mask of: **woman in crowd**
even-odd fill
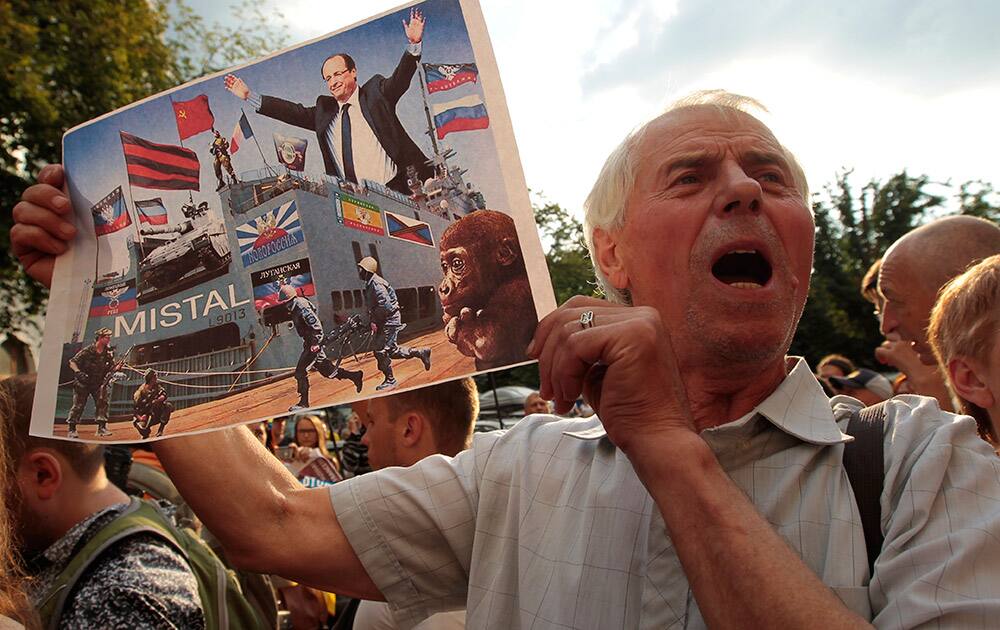
[[[24,580],[14,547],[16,542],[8,510],[17,504],[15,475],[17,470],[0,470],[0,496],[4,499],[0,503],[0,630],[10,630],[22,628],[22,623],[30,629],[39,627],[36,616],[28,601],[24,588]],[[0,422],[8,422],[12,411],[11,402],[5,394],[5,390],[0,387]],[[3,437],[4,433],[0,430],[0,466],[9,459],[5,455],[7,446]]]
[[[339,462],[329,452],[327,448],[327,428],[317,415],[306,415],[298,417],[295,424],[294,457],[292,461],[286,461],[286,465],[295,475],[316,458],[324,458],[332,463],[337,472],[338,476],[341,476]]]

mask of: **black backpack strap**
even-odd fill
[[[855,438],[852,442],[846,443],[843,455],[843,463],[853,490],[859,511],[867,550],[870,579],[874,574],[874,564],[881,551],[884,539],[881,529],[881,511],[880,500],[884,483],[884,422],[886,414],[886,400],[875,405],[852,412],[847,428],[847,434]]]

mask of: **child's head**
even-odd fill
[[[976,419],[982,436],[995,445],[1000,445],[998,434],[1000,427],[1000,255],[994,255],[980,262],[949,282],[941,291],[931,315],[928,334],[932,347],[954,393],[961,399],[964,411]]]

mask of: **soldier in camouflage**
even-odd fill
[[[237,183],[238,181],[233,168],[229,151],[230,146],[228,141],[218,131],[213,130],[214,137],[211,146],[210,151],[214,158],[214,169],[218,182],[217,192],[221,190],[226,186],[223,177],[223,168],[225,168],[231,179],[231,184]]]
[[[295,369],[295,377],[300,401],[290,407],[288,411],[296,411],[310,406],[308,372],[309,367],[314,365],[321,375],[330,379],[350,380],[356,387],[357,392],[361,391],[364,372],[348,370],[342,367],[336,367],[326,356],[322,343],[324,335],[322,326],[314,305],[306,298],[298,295],[296,288],[286,284],[279,289],[279,297],[289,310],[294,328],[303,341],[303,348]]]
[[[108,386],[115,363],[113,352],[110,347],[112,332],[109,328],[102,328],[95,332],[95,342],[81,349],[69,362],[69,366],[74,373],[74,383],[73,404],[69,414],[68,422],[69,426],[68,437],[78,439],[77,425],[85,407],[88,397],[93,397],[96,406],[97,436],[101,437],[112,436],[111,431],[107,429],[109,403],[108,398]]]
[[[378,262],[373,257],[365,257],[357,264],[365,281],[366,302],[369,306],[369,317],[372,334],[381,333],[381,349],[374,351],[378,367],[384,376],[384,381],[376,387],[377,391],[389,390],[398,386],[392,370],[392,359],[420,358],[426,371],[431,367],[430,354],[431,348],[410,348],[398,345],[398,333],[404,326],[401,321],[400,309],[395,291],[389,283],[377,273]]]
[[[133,414],[133,425],[144,440],[148,438],[153,425],[159,425],[156,437],[162,436],[163,432],[173,410],[173,406],[167,399],[167,392],[159,382],[156,371],[150,367],[145,374],[145,383],[137,389],[133,396],[134,403]]]

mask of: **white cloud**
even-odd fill
[[[695,88],[720,87],[759,98],[773,113],[767,122],[803,163],[814,191],[831,180],[839,167],[854,167],[858,183],[870,177],[886,178],[903,168],[941,180],[995,179],[995,150],[1000,144],[1000,126],[991,105],[1000,102],[1000,83],[994,71],[1000,61],[1000,47],[993,32],[1000,15],[1000,5],[971,2],[942,3],[929,0],[887,0],[867,3],[773,0],[767,2],[680,0],[581,0],[570,4],[534,0],[483,1],[483,9],[496,55],[529,187],[573,210],[579,210],[607,154],[630,130],[662,109],[669,101]],[[338,3],[316,0],[286,0],[272,3],[286,15],[293,38],[302,42],[399,5],[393,1]]]

